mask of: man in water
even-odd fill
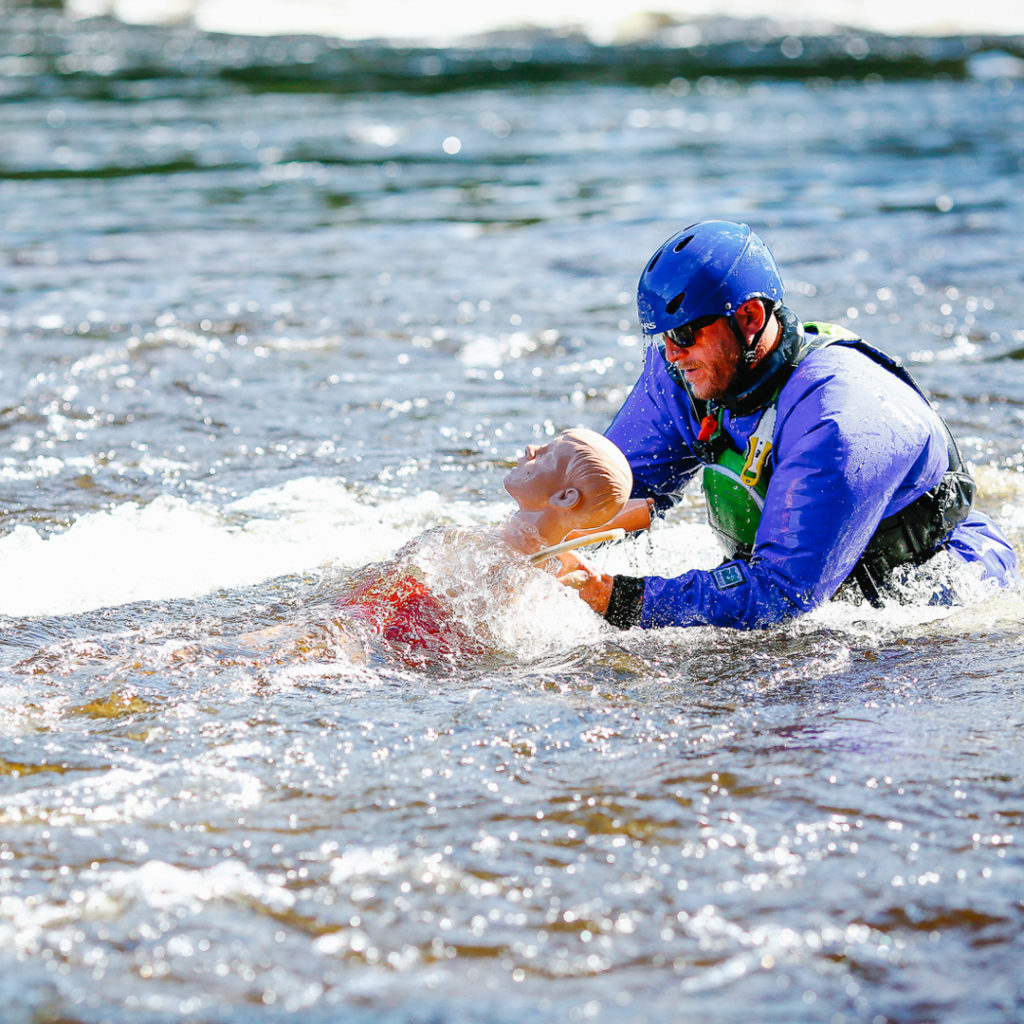
[[[702,470],[709,520],[726,550],[726,561],[711,571],[692,571],[675,578],[598,575],[576,559],[563,555],[565,581],[610,622],[622,628],[709,625],[756,629],[800,615],[829,600],[848,579],[877,607],[893,569],[923,564],[940,550],[1003,585],[1021,581],[1014,550],[995,525],[971,507],[975,488],[947,427],[900,364],[836,324],[802,323],[782,304],[783,284],[771,252],[747,225],[710,220],[691,225],[666,241],[650,259],[640,278],[637,303],[642,331],[658,340],[648,350],[640,378],[606,433],[628,457],[634,476],[633,496],[653,498],[657,511],[667,510],[690,479]]]

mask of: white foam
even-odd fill
[[[266,883],[239,861],[226,860],[202,870],[186,870],[162,861],[152,860],[135,869],[113,872],[105,887],[109,893],[131,900],[141,895],[150,906],[159,909],[168,909],[216,900],[252,900],[276,910],[288,910],[294,905],[294,896],[282,887]]]
[[[376,504],[362,503],[340,481],[309,477],[252,493],[222,510],[165,495],[144,506],[130,502],[105,511],[85,514],[64,532],[44,538],[32,528],[22,524],[0,540],[0,560],[5,568],[0,583],[0,614],[16,617],[67,614],[137,601],[195,597],[220,589],[250,585],[275,577],[330,566],[354,566],[385,559],[413,535],[440,521],[488,514],[488,509],[454,508],[432,492]]]
[[[492,526],[510,512],[509,502],[455,503],[432,491],[371,502],[360,500],[342,480],[310,476],[252,492],[221,509],[165,495],[146,505],[131,503],[84,515],[63,532],[44,537],[28,525],[19,525],[0,540],[0,615],[19,617],[71,614],[138,601],[198,597],[218,590],[250,586],[276,577],[333,568],[351,568],[389,559],[404,546],[435,526]],[[592,639],[591,625],[582,614],[567,633],[564,623],[575,607],[557,587],[545,588],[541,579],[498,580],[485,549],[443,544],[433,554],[431,543],[423,543],[418,558],[433,585],[465,595],[467,606],[505,607],[509,613],[491,620],[496,646],[528,656],[550,648],[555,639],[550,628],[538,628],[538,623],[558,622],[561,638]],[[650,537],[587,553],[586,558],[602,571],[635,575],[675,576],[690,569],[713,567],[721,556],[713,535],[694,508],[700,495],[688,496],[668,523],[656,522]],[[1001,508],[996,517],[1018,547],[1024,534],[1024,474],[984,467],[978,474],[982,497]],[[476,591],[494,586],[506,586],[506,597]]]
[[[406,563],[417,567],[433,592],[444,595],[445,601],[466,631],[492,648],[516,657],[521,662],[529,662],[571,649],[575,644],[597,641],[604,624],[572,591],[559,584],[551,574],[537,571],[509,549],[491,530],[454,530],[449,528],[425,533],[401,552]]]

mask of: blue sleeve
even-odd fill
[[[632,497],[654,498],[656,511],[662,512],[672,506],[701,465],[689,446],[695,434],[694,421],[686,392],[669,376],[665,362],[654,345],[649,344],[640,378],[606,432],[607,436],[624,452],[633,472],[634,483]]]
[[[809,611],[830,598],[850,573],[882,518],[898,511],[937,483],[949,465],[945,437],[939,418],[924,400],[895,376],[854,350],[835,346],[807,357],[780,393],[774,441],[774,466],[750,562],[730,562],[709,572],[694,570],[674,579],[646,578],[639,624],[644,627],[710,625],[757,629]]]
[[[947,549],[966,562],[975,564],[981,571],[982,578],[993,581],[1001,586],[1020,585],[1022,581],[1017,555],[1006,536],[992,520],[976,510],[972,510],[966,518],[952,532],[946,545]]]

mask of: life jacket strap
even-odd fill
[[[749,437],[745,462],[740,474],[741,482],[748,487],[756,487],[760,480],[765,463],[772,447],[777,411],[777,405],[774,401],[763,413],[753,434]]]
[[[966,518],[972,506],[977,486],[971,476],[961,468],[947,472],[936,486],[894,515],[882,520],[851,574],[859,585],[866,599],[875,607],[882,605],[877,586],[899,565],[921,565],[933,556],[954,528]]]

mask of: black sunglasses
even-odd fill
[[[695,345],[696,333],[721,318],[721,315],[709,315],[689,322],[671,330],[664,332],[664,337],[680,348],[687,348]]]

